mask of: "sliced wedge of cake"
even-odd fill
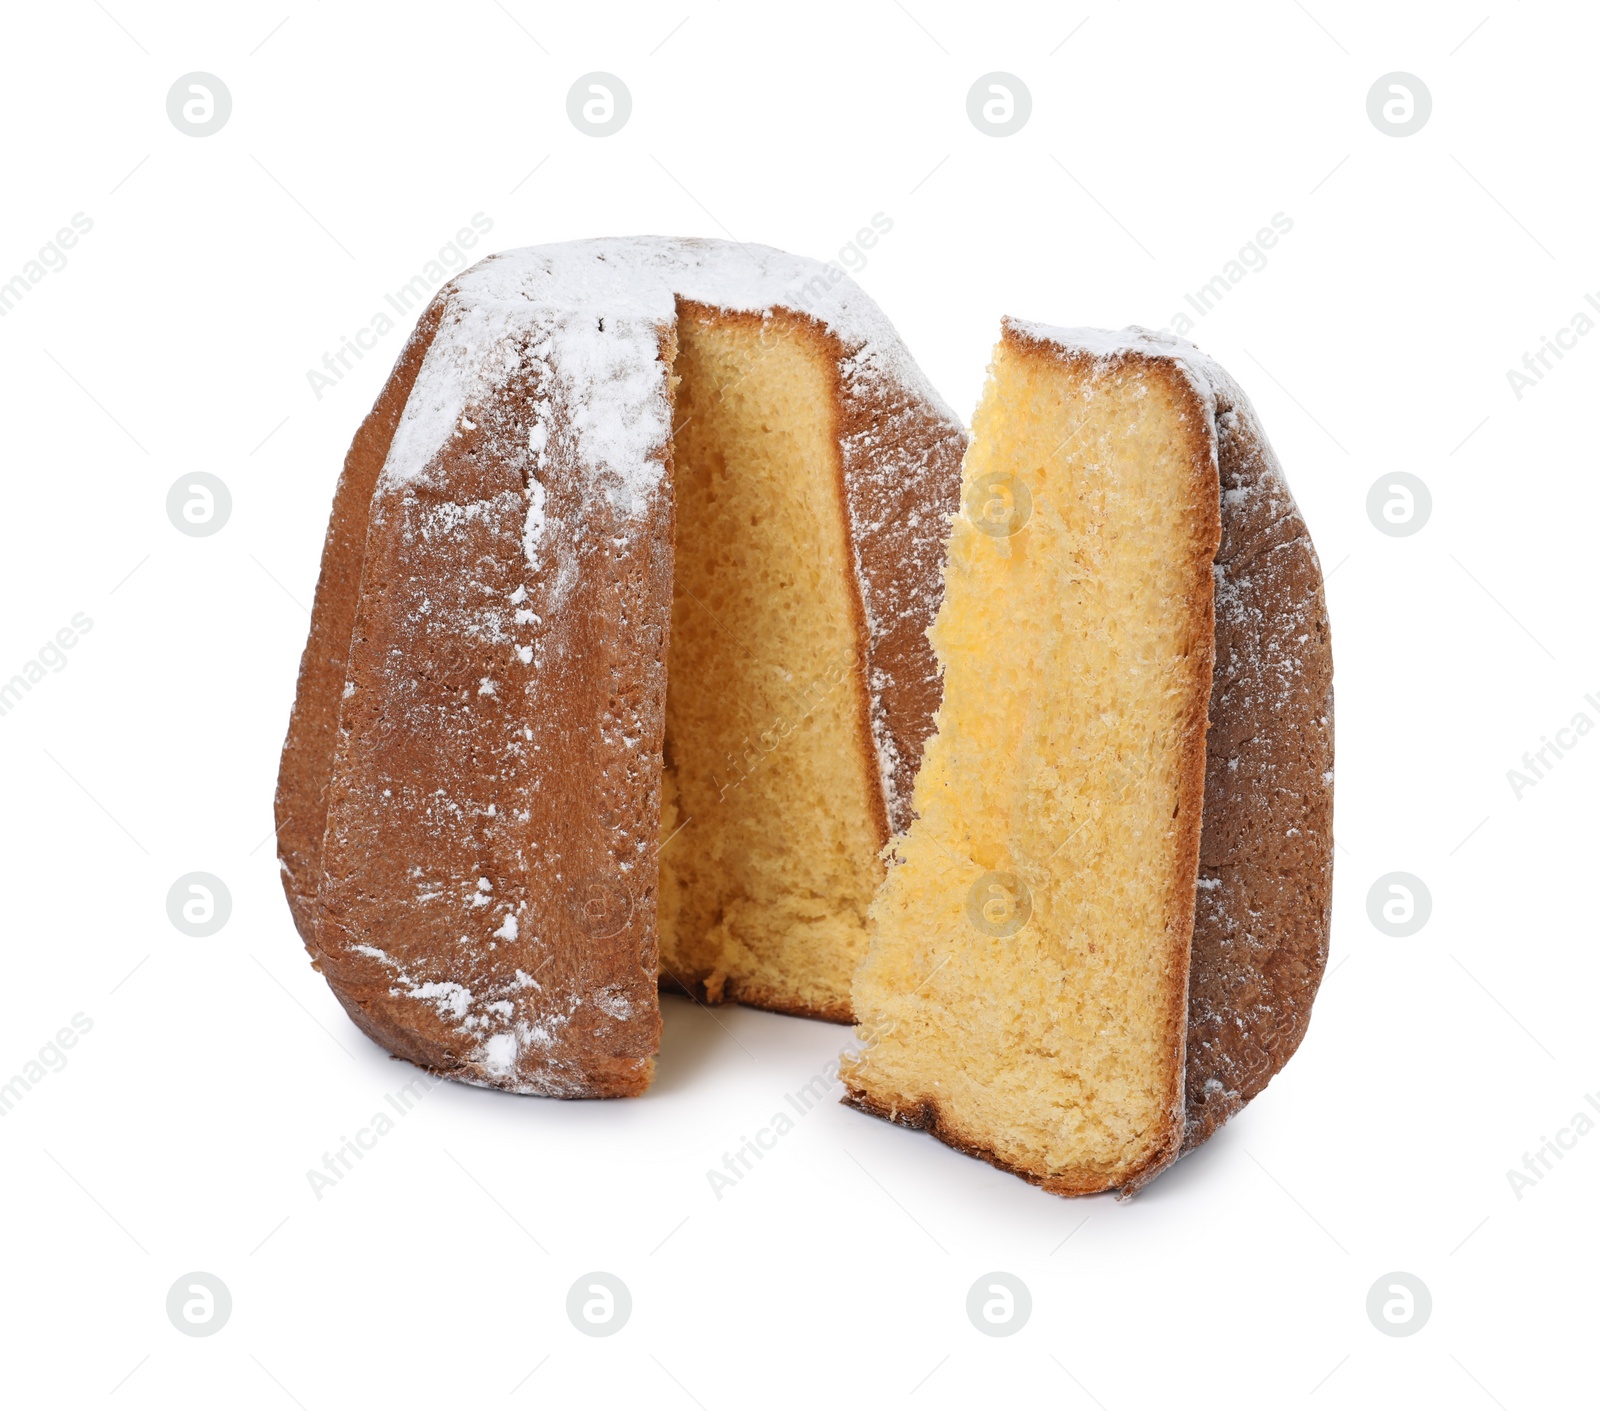
[[[1134,1189],[1212,1131],[1261,1089],[1299,1044],[1325,960],[1331,869],[1332,699],[1326,614],[1316,556],[1251,407],[1229,377],[1189,344],[1132,330],[1111,334],[1006,322],[964,467],[964,511],[951,530],[943,604],[930,635],[944,672],[944,698],[915,788],[913,822],[873,907],[871,948],[853,983],[862,1047],[844,1066],[849,1103],[917,1128],[1063,1195]]]

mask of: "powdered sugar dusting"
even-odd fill
[[[446,308],[392,442],[383,477],[391,483],[414,479],[462,426],[470,408],[532,358],[551,367],[570,401],[579,454],[620,505],[639,515],[662,473],[661,452],[670,434],[670,410],[654,370],[662,333],[674,323],[677,296],[727,310],[762,313],[782,306],[812,313],[832,330],[866,369],[895,378],[955,423],[956,419],[906,353],[888,321],[862,290],[821,263],[765,247],[718,241],[642,237],[585,241],[510,251],[490,257],[459,276],[445,291]],[[541,423],[528,444],[535,456],[543,452],[545,429]],[[541,526],[530,506],[530,537]]]
[[[532,568],[537,572],[540,566],[539,547],[545,528],[544,508],[547,500],[547,493],[543,485],[537,478],[532,478],[528,487],[529,503],[524,525],[522,544],[524,554]]]

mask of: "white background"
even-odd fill
[[[82,611],[94,627],[0,723],[7,943],[0,1079],[18,1071],[77,1012],[94,1027],[0,1122],[7,1396],[20,1405],[209,1406],[700,1403],[1278,1407],[1545,1406],[1591,1396],[1599,1132],[1517,1199],[1506,1174],[1600,1089],[1592,885],[1598,733],[1516,799],[1505,772],[1600,692],[1593,632],[1596,336],[1517,399],[1505,374],[1596,292],[1592,13],[1577,5],[1209,4],[1019,7],[946,3],[374,6],[72,4],[8,11],[0,281],[12,277],[78,211],[94,229],[0,321],[7,457],[0,679]],[[403,342],[403,327],[318,401],[305,376],[478,211],[495,223],[482,250],[616,233],[732,235],[827,259],[878,211],[894,223],[859,275],[954,407],[970,415],[1002,313],[1071,324],[1161,326],[1278,211],[1294,228],[1192,335],[1247,386],[1281,454],[1328,571],[1338,688],[1337,879],[1331,968],[1299,1056],[1231,1127],[1132,1201],[1057,1199],[917,1135],[824,1103],[719,1202],[705,1174],[838,1052],[844,1029],[669,999],[658,1082],[636,1102],[560,1103],[442,1085],[319,1201],[305,1175],[413,1075],[358,1035],[307,963],[283,900],[270,838],[272,790],[340,458]],[[635,1308],[616,1337],[583,1338],[565,1317],[566,1290],[591,1269],[623,1278]],[[635,106],[620,134],[595,140],[567,121],[566,90],[591,69],[621,75]],[[180,1337],[164,1313],[168,1287],[194,1269],[226,1282],[234,1313],[213,1338]],[[1015,1337],[980,1337],[964,1311],[968,1287],[994,1269],[1028,1284],[1033,1318]],[[202,470],[231,487],[232,519],[214,538],[184,538],[165,517],[168,486]],[[234,914],[211,939],[183,936],[166,919],[167,888],[191,870],[224,878]],[[966,91],[990,69],[1018,74],[1034,95],[1028,126],[997,140],[968,121]],[[234,98],[228,125],[197,141],[168,121],[166,91],[191,69],[220,75]],[[1365,911],[1372,881],[1397,869],[1425,879],[1433,917],[1409,940],[1381,935]],[[1415,1337],[1382,1337],[1364,1311],[1373,1281],[1398,1269],[1426,1282],[1434,1313]],[[1374,480],[1403,469],[1431,487],[1433,517],[1414,537],[1383,536],[1364,509]],[[1435,105],[1423,131],[1397,140],[1368,121],[1367,90],[1393,69],[1421,76]]]

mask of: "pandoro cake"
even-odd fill
[[[909,821],[910,786],[939,697],[928,638],[967,436],[871,301],[836,269],[756,245],[643,238],[578,242],[493,255],[455,279],[427,308],[350,451],[338,486],[280,776],[276,810],[284,886],[306,949],[355,1023],[394,1054],[463,1081],[558,1097],[631,1095],[648,1085],[659,1036],[658,986],[846,1023],[884,845]]]

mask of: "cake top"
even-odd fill
[[[1304,524],[1304,519],[1252,404],[1232,376],[1211,357],[1186,339],[1133,326],[1115,331],[1086,328],[1065,328],[1007,317],[1004,322],[1005,331],[1069,354],[1085,354],[1107,363],[1130,355],[1165,360],[1179,369],[1201,400],[1214,429],[1211,452],[1218,466],[1220,493],[1225,522],[1253,514],[1273,531],[1261,530],[1264,540],[1282,550],[1290,541],[1303,547],[1320,584],[1320,568]],[[1281,709],[1292,700],[1301,668],[1299,656],[1285,652],[1268,661],[1268,645],[1257,643],[1255,657],[1245,645],[1238,646],[1254,679],[1277,682],[1274,699]],[[1226,532],[1218,557],[1217,587],[1219,610],[1225,612],[1238,595],[1236,578],[1247,577],[1255,561],[1249,554],[1238,562],[1230,562],[1234,549]],[[1302,628],[1322,609],[1308,600],[1284,611]],[[1228,443],[1234,443],[1232,456],[1223,454]]]
[[[1002,320],[1005,331],[1014,332],[1031,341],[1051,345],[1067,352],[1085,353],[1099,361],[1108,361],[1132,354],[1161,359],[1177,365],[1185,374],[1214,416],[1218,390],[1237,391],[1237,387],[1218,363],[1191,342],[1175,335],[1154,332],[1135,324],[1116,331],[1082,327],[1063,327],[1007,317]]]
[[[1241,415],[1259,429],[1259,418],[1242,388],[1217,361],[1190,341],[1175,335],[1158,333],[1133,324],[1116,331],[1080,327],[1070,328],[1008,317],[1003,319],[1003,328],[1027,340],[1052,346],[1066,353],[1084,353],[1099,361],[1111,361],[1130,354],[1170,361],[1185,375],[1221,432],[1228,432]],[[1260,438],[1263,453],[1262,488],[1281,500],[1289,512],[1300,515],[1277,458],[1261,434]],[[1223,486],[1224,497],[1246,494],[1242,488]]]
[[[1066,327],[1006,316],[1003,325],[1029,338],[1087,352],[1098,358],[1108,358],[1132,351],[1173,358],[1190,355],[1210,361],[1195,344],[1179,336],[1156,332],[1137,325],[1129,325],[1117,331],[1085,327]]]
[[[393,439],[382,478],[391,485],[416,478],[460,426],[462,415],[530,356],[547,366],[571,415],[579,461],[595,478],[596,489],[627,517],[638,518],[663,475],[663,450],[671,434],[671,412],[658,355],[663,332],[674,324],[677,297],[729,311],[764,313],[780,308],[815,317],[843,344],[849,375],[890,378],[941,411],[953,425],[961,425],[916,366],[879,308],[839,267],[761,246],[718,240],[637,237],[587,240],[513,250],[489,256],[445,286],[443,315]]]

